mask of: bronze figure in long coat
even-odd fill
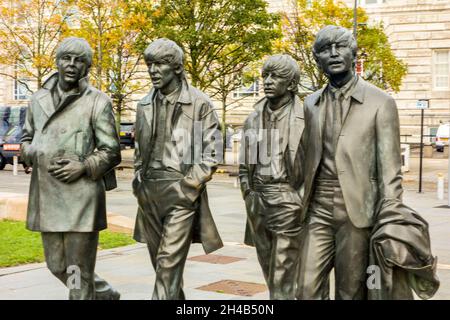
[[[137,241],[146,243],[156,274],[153,299],[184,299],[182,276],[186,259],[191,242],[201,242],[207,254],[222,247],[222,242],[211,214],[208,203],[206,184],[211,178],[221,160],[221,137],[219,121],[209,98],[202,92],[188,84],[184,75],[183,64],[183,53],[180,47],[169,39],[158,39],[149,45],[144,54],[153,86],[149,94],[138,103],[136,118],[135,175],[133,182],[133,191],[138,201],[138,209],[134,237]]]
[[[70,288],[70,299],[118,298],[118,293],[95,275],[94,270],[99,231],[106,228],[105,177],[115,178],[113,168],[121,162],[120,146],[110,99],[103,93],[89,85],[87,78],[92,59],[92,51],[85,39],[67,38],[58,47],[56,60],[59,72],[49,78],[40,90],[33,94],[27,113],[23,131],[21,156],[28,167],[32,167],[27,219],[27,226],[29,230],[41,232],[47,264],[52,273],[67,285],[69,275],[68,269],[81,271],[81,288]],[[98,286],[94,286],[94,278]]]

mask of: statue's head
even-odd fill
[[[298,64],[291,56],[284,54],[278,54],[269,57],[265,62],[262,68],[262,74],[265,94],[268,99],[278,99],[285,95],[290,93],[293,94],[297,93],[298,89],[298,85],[300,78],[300,70]]]
[[[179,80],[184,79],[184,54],[182,50],[174,41],[165,38],[161,38],[152,42],[144,51],[144,57],[153,85],[157,89],[163,89],[174,84],[174,82],[179,83]]]
[[[73,37],[70,37],[63,40],[58,47],[56,53],[56,62],[59,74],[59,80],[70,86],[74,86],[78,85],[78,81],[82,78],[86,77],[92,64],[92,59],[93,53],[91,47],[85,39]]]
[[[323,28],[317,33],[313,48],[313,54],[318,66],[329,78],[337,75],[353,72],[356,61],[357,47],[356,41],[349,29],[338,26],[329,25]]]

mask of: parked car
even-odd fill
[[[20,141],[22,134],[22,129],[25,119],[26,107],[0,107],[0,170],[3,170],[6,164],[13,164],[13,156],[20,156],[20,146]],[[20,157],[19,158],[20,163]]]
[[[436,150],[440,152],[443,152],[445,144],[446,145],[448,145],[450,136],[450,124],[448,123],[446,124],[441,124],[438,129],[436,133]]]
[[[135,124],[131,122],[122,122],[120,126],[120,144],[123,146],[129,146],[134,149],[135,141]]]

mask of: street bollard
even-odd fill
[[[16,176],[18,175],[18,158],[17,156],[13,156],[13,175]]]
[[[438,172],[437,187],[437,196],[438,200],[443,200],[444,198],[444,178],[443,174],[439,173]]]

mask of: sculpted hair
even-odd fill
[[[317,54],[321,51],[322,47],[329,43],[334,43],[338,41],[347,41],[352,51],[354,59],[356,58],[357,50],[357,43],[351,31],[345,28],[339,26],[329,25],[323,28],[317,33],[313,47],[313,55],[317,62]]]
[[[268,72],[273,72],[284,78],[288,79],[295,82],[295,88],[291,91],[294,93],[298,93],[298,84],[300,80],[300,69],[297,62],[290,56],[286,54],[275,54],[277,55],[270,56],[265,62],[262,68],[262,74],[263,78]]]
[[[86,40],[82,38],[72,37],[68,37],[61,42],[58,47],[56,51],[56,60],[60,59],[60,58],[66,54],[71,54],[79,56],[84,58],[90,69],[92,62],[93,52],[89,44]]]
[[[154,41],[146,48],[144,52],[144,56],[145,60],[149,62],[160,61],[170,65],[174,68],[180,67],[183,68],[184,64],[184,54],[181,48],[173,41],[165,38],[161,38]]]

